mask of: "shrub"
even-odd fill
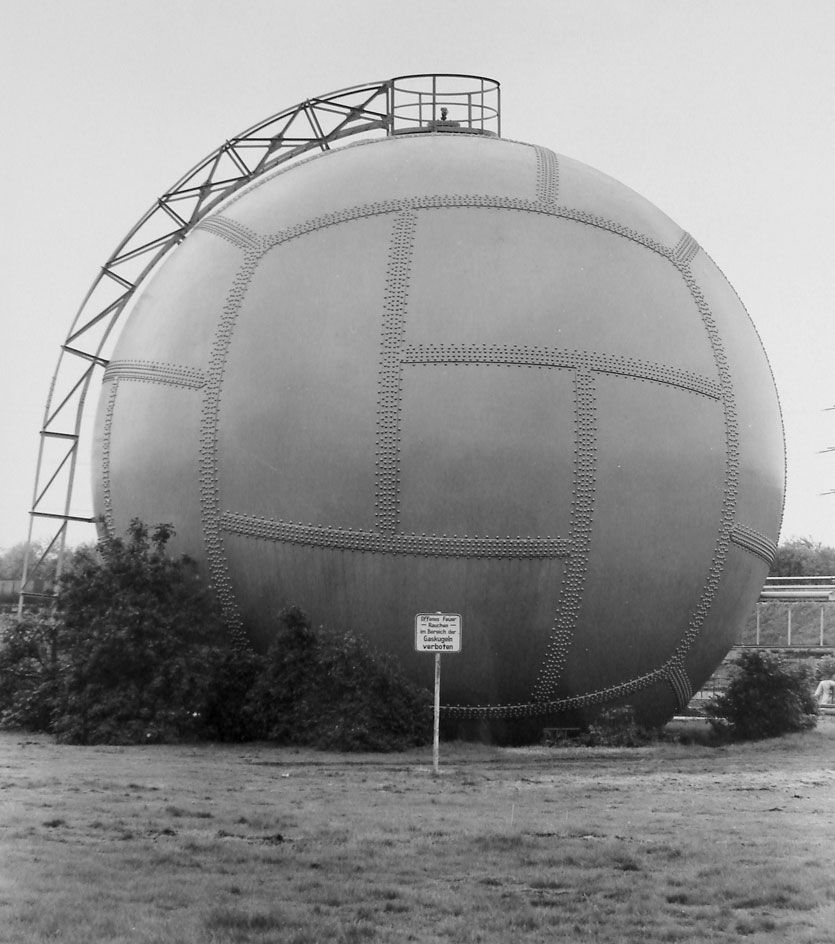
[[[263,657],[247,648],[229,648],[217,649],[214,658],[208,696],[203,717],[203,736],[222,741],[239,742],[255,740],[263,736],[263,732],[254,713],[250,693],[263,666]]]
[[[602,709],[588,726],[580,740],[588,746],[629,747],[643,746],[657,739],[660,733],[655,729],[645,727],[636,721],[634,709],[630,704]]]
[[[51,731],[56,696],[57,680],[55,653],[57,626],[55,619],[43,614],[27,614],[22,620],[10,619],[5,623],[0,641],[0,727],[19,728],[34,731]]]
[[[251,694],[252,712],[266,737],[279,743],[314,746],[324,749],[347,751],[393,751],[426,743],[431,738],[431,695],[408,681],[395,659],[378,653],[362,638],[351,633],[312,629],[309,618],[295,606],[280,613],[278,631]]]
[[[169,741],[192,737],[199,731],[208,699],[216,651],[224,637],[221,620],[192,563],[187,558],[173,559],[166,554],[166,545],[174,531],[169,525],[158,525],[151,536],[141,522],[134,518],[124,539],[111,536],[101,541],[97,549],[78,556],[64,578],[59,592],[56,642],[58,679],[53,729],[59,739],[73,743]]]
[[[378,654],[360,637],[347,632],[313,631],[306,614],[294,607],[281,613],[276,639],[267,656],[230,648],[218,609],[188,558],[172,559],[165,550],[174,530],[168,525],[157,525],[152,534],[135,518],[124,538],[110,537],[76,554],[61,583],[55,617],[29,616],[19,622],[11,621],[0,642],[0,725],[53,732],[60,740],[74,744],[172,742],[207,737],[234,742],[266,737],[284,744],[306,745],[335,750],[395,750],[427,742],[431,732],[430,694],[409,683],[395,659]]]
[[[756,740],[808,729],[816,725],[817,708],[812,693],[808,669],[801,665],[789,665],[774,653],[761,650],[750,650],[742,653],[736,662],[730,682],[724,692],[707,705],[707,711],[716,734],[736,740]]]
[[[826,679],[830,679],[835,678],[835,656],[823,656],[817,660],[814,671],[814,677],[816,682]]]

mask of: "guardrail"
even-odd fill
[[[738,644],[745,646],[792,649],[797,647],[818,649],[835,648],[835,575],[794,577],[771,577],[767,579],[754,610],[742,630]]]

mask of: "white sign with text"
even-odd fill
[[[444,653],[456,653],[461,651],[461,616],[456,614],[439,613],[417,614],[415,620],[415,649],[419,652]]]

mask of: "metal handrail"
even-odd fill
[[[500,135],[500,84],[494,80],[479,76],[456,74],[438,75],[416,74],[392,79],[393,104],[392,111],[392,130],[394,134],[428,128],[450,130],[455,126],[463,130]]]

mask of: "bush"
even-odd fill
[[[222,648],[215,653],[208,696],[203,717],[203,736],[226,742],[241,742],[255,740],[263,736],[263,731],[255,715],[250,695],[257,678],[263,667],[263,657],[246,648]]]
[[[347,632],[314,631],[307,616],[295,606],[280,613],[278,633],[266,657],[263,670],[256,681],[251,694],[252,713],[267,738],[282,744],[308,745],[324,749],[347,751],[393,751],[427,743],[431,736],[431,695],[408,681],[396,661],[373,650],[362,638]]]
[[[816,725],[817,707],[813,698],[808,669],[801,665],[790,665],[773,653],[761,650],[750,650],[742,653],[737,661],[729,684],[724,692],[707,705],[711,726],[718,735],[737,740],[757,740],[809,729]]]
[[[100,542],[98,549],[78,555],[63,580],[58,595],[57,652],[57,687],[53,730],[60,740],[76,743],[133,743],[153,741],[174,741],[193,737],[199,732],[209,696],[212,673],[224,635],[222,622],[192,563],[187,558],[171,559],[165,548],[174,531],[168,524],[157,525],[152,535],[140,521],[133,519],[125,538],[109,537]]]
[[[21,620],[9,619],[4,626],[0,642],[0,727],[17,728],[33,731],[51,731],[56,700],[57,674],[55,654],[57,623],[53,618],[39,613],[28,614]]]
[[[835,678],[835,656],[823,656],[817,660],[814,671],[815,683],[825,679],[831,679]]]
[[[60,585],[55,616],[29,613],[20,621],[10,620],[0,643],[0,726],[54,732],[60,740],[76,743],[122,743],[179,740],[195,736],[200,731],[214,681],[224,663],[223,627],[206,587],[201,582],[192,563],[185,558],[173,561],[166,553],[166,545],[173,533],[169,525],[158,525],[151,536],[142,523],[134,519],[125,538],[106,538],[95,548],[87,547],[75,554]]]
[[[627,747],[636,747],[645,745],[657,739],[660,733],[655,729],[643,726],[636,721],[634,709],[630,704],[603,709],[597,715],[580,738],[580,742],[588,746]]]
[[[396,661],[375,652],[364,640],[350,633],[313,631],[305,614],[293,607],[281,613],[276,640],[266,656],[230,647],[219,612],[189,559],[171,559],[165,549],[173,531],[169,525],[158,525],[152,533],[136,518],[123,538],[110,537],[76,555],[61,582],[55,618],[34,615],[10,623],[0,640],[0,726],[49,731],[69,744],[174,742],[208,737],[231,742],[267,738],[280,742],[336,750],[395,750],[427,742],[431,732],[430,694],[409,683]]]

